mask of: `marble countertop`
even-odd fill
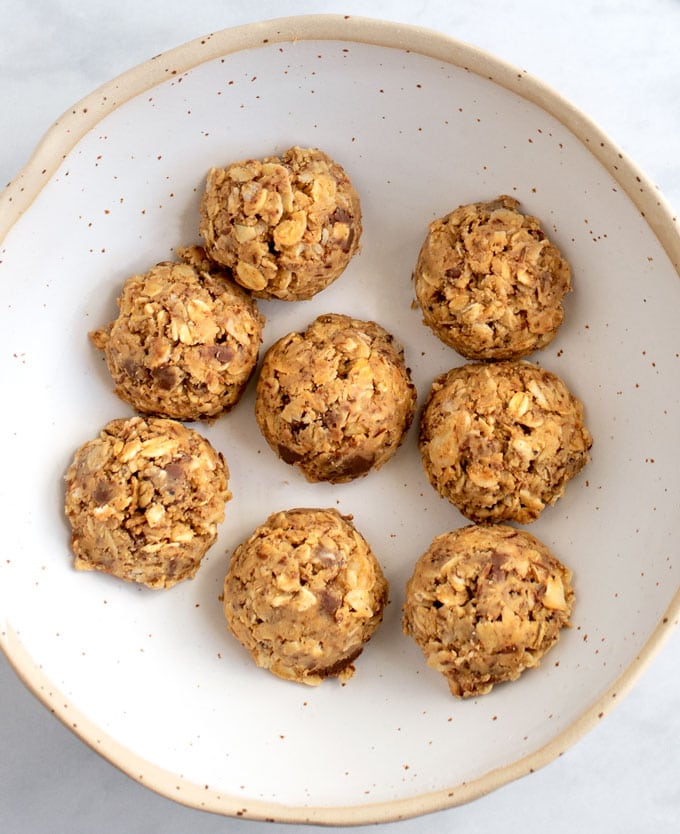
[[[100,84],[156,54],[201,35],[234,25],[291,14],[334,12],[389,19],[434,28],[486,50],[541,79],[594,119],[659,187],[671,205],[680,209],[680,2],[676,0],[576,0],[560,5],[532,0],[478,0],[473,4],[433,0],[417,3],[380,0],[345,0],[341,3],[255,0],[247,5],[208,0],[195,4],[173,0],[119,0],[115,5],[98,0],[48,0],[38,3],[4,0],[0,16],[0,183],[9,182],[26,162],[39,139],[61,113]],[[470,804],[425,817],[380,826],[385,830],[413,834],[432,830],[478,832],[502,829],[530,834],[580,831],[629,833],[680,830],[680,670],[680,630],[676,629],[625,700],[597,727],[550,765]],[[24,687],[0,655],[0,828],[12,834],[49,832],[125,834],[228,831],[240,834],[264,830],[264,823],[219,817],[186,808],[146,790],[98,756],[50,715]],[[292,831],[298,826],[269,824],[269,830]]]

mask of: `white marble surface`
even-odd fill
[[[394,2],[347,0],[343,2],[293,2],[261,0],[238,4],[207,0],[195,4],[176,0],[118,0],[116,4],[99,0],[3,0],[0,17],[0,183],[12,180],[50,124],[68,107],[102,83],[151,56],[193,38],[232,25],[291,14],[329,12],[357,14],[419,24],[436,29],[483,48],[542,79],[591,116],[656,183],[671,204],[680,210],[680,0],[574,0],[560,5],[539,0]],[[477,832],[501,829],[513,832],[616,832],[620,834],[680,831],[680,630],[676,630],[628,697],[598,727],[551,765],[468,805],[422,818],[380,826],[387,831],[414,834],[431,830]],[[49,832],[125,834],[175,832],[252,834],[266,828],[263,823],[217,817],[180,806],[144,789],[109,765],[58,723],[22,686],[4,658],[0,659],[0,830],[13,834]],[[292,831],[297,827],[269,824],[268,830]]]

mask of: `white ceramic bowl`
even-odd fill
[[[626,692],[678,617],[680,338],[675,315],[680,303],[678,228],[661,196],[598,128],[552,91],[493,57],[431,31],[369,20],[323,16],[285,19],[218,33],[175,49],[117,78],[78,104],[51,129],[26,168],[0,197],[4,472],[1,493],[6,537],[0,567],[0,644],[25,684],[86,742],[138,781],[180,802],[228,815],[337,824],[391,820],[462,803],[547,763],[602,717]],[[412,428],[406,443],[380,472],[343,487],[309,484],[270,452],[253,423],[253,386],[235,412],[201,429],[228,458],[234,495],[218,540],[195,579],[167,592],[153,592],[72,569],[61,479],[75,449],[112,418],[131,413],[117,398],[86,333],[110,320],[123,279],[171,256],[174,247],[197,240],[197,205],[209,166],[280,151],[293,144],[320,146],[344,165],[362,196],[365,223],[363,250],[337,282],[309,303],[264,303],[266,344],[329,310],[377,319],[401,338],[422,400],[434,375],[463,360],[433,337],[413,307],[412,269],[429,221],[462,203],[511,194],[540,219],[572,264],[575,279],[563,327],[552,346],[531,358],[560,374],[583,401],[595,441],[591,463],[531,529],[574,571],[577,597],[573,624],[539,668],[479,699],[458,702],[399,627],[403,589],[415,560],[436,534],[467,522],[425,482]],[[393,590],[384,623],[357,663],[356,676],[344,686],[330,681],[313,690],[279,680],[257,668],[225,629],[219,597],[229,553],[271,510],[303,505],[336,506],[353,517],[385,568]]]

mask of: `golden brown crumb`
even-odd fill
[[[338,278],[359,248],[362,229],[360,200],[348,176],[341,166],[320,150],[292,147],[279,157],[273,156],[260,160],[249,159],[210,169],[201,203],[200,233],[210,257],[233,270],[235,280],[257,297],[291,301],[309,299]]]
[[[338,314],[319,316],[303,333],[291,333],[276,342],[265,355],[257,384],[256,417],[265,439],[283,460],[298,467],[310,481],[346,482],[379,468],[391,458],[401,443],[414,415],[416,392],[405,364],[402,346],[377,323],[362,321]]]
[[[181,261],[160,263],[144,274],[126,280],[118,302],[119,314],[111,324],[90,334],[94,345],[103,352],[118,395],[139,412],[183,420],[196,420],[214,417],[232,408],[238,401],[256,365],[264,321],[253,299],[232,281],[227,273],[209,262],[200,247],[186,247],[177,251]]]
[[[285,679],[316,686],[329,676],[346,680],[354,674],[353,663],[381,621],[388,591],[387,581],[369,545],[354,526],[350,517],[343,516],[334,509],[307,509],[299,508],[272,514],[247,540],[237,547],[231,559],[224,586],[224,612],[231,631],[251,654],[258,665]]]
[[[66,474],[65,512],[73,530],[71,542],[76,569],[100,571],[153,588],[166,588],[194,576],[204,555],[216,538],[218,524],[223,520],[225,504],[232,497],[228,487],[229,472],[223,457],[200,434],[172,419],[137,417],[113,420],[105,426],[98,436],[78,449]]]
[[[424,467],[432,486],[472,521],[515,521],[528,524],[536,519],[547,504],[554,504],[564,493],[567,484],[588,462],[592,438],[583,421],[583,406],[557,375],[525,361],[493,363],[473,363],[452,369],[434,381],[421,415],[419,445]]]
[[[570,571],[532,534],[503,525],[473,525],[438,536],[418,561],[407,585],[403,616],[403,629],[421,648],[430,667],[444,674],[452,694],[464,698],[488,693],[496,683],[515,680],[527,669],[538,666],[541,659],[558,639],[562,627],[568,625],[574,601]]]
[[[518,201],[506,195],[493,201],[464,205],[442,218],[431,223],[415,268],[415,291],[426,323],[437,336],[467,358],[481,360],[517,359],[546,346],[554,337],[564,317],[562,301],[571,288],[571,269],[559,250],[546,236],[538,219],[520,212]]]

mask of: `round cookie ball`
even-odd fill
[[[309,481],[347,482],[381,467],[394,455],[413,419],[416,400],[416,391],[404,362],[403,347],[380,325],[337,314],[319,316],[303,333],[291,333],[276,342],[266,353],[258,379],[256,397],[256,419],[263,435],[273,450],[287,463],[297,466]]]
[[[118,317],[107,326],[90,334],[93,344],[103,352],[118,396],[139,412],[182,420],[197,420],[214,417],[232,408],[238,401],[257,363],[264,321],[253,299],[231,280],[226,273],[211,265],[200,247],[188,247],[177,251],[183,261],[160,263],[144,274],[132,276],[125,283],[118,301]]]
[[[273,156],[260,160],[243,160],[222,168],[214,167],[209,172],[200,208],[201,215],[199,228],[209,257],[233,270],[235,280],[258,297],[291,301],[309,299],[338,278],[358,250],[362,229],[360,199],[344,169],[321,150],[292,147],[279,157]]]
[[[464,516],[475,522],[497,522],[513,520],[525,524],[536,520],[546,505],[555,503],[564,493],[567,484],[588,462],[592,438],[584,423],[583,406],[556,374],[525,361],[493,363],[474,363],[452,369],[434,380],[422,413],[419,430],[419,447],[425,471],[434,488],[458,508]]]
[[[461,206],[446,216],[432,222],[419,255],[415,271],[415,291],[425,322],[441,340],[469,359],[484,360],[517,359],[546,346],[554,337],[564,317],[562,302],[571,287],[571,268],[556,246],[547,239],[538,218],[520,213],[516,199],[501,195],[497,200]]]
[[[463,698],[487,694],[496,683],[516,680],[525,669],[538,666],[542,657],[558,640],[561,628],[568,625],[573,606],[572,573],[532,534],[503,525],[472,525],[437,536],[418,561],[407,584],[402,623],[405,634],[412,637],[421,649],[429,666],[445,675],[452,695]]]
[[[224,519],[225,503],[232,497],[228,487],[229,471],[224,459],[204,437],[180,423],[164,418],[138,416],[110,421],[97,437],[78,448],[66,474],[65,512],[72,529],[71,545],[76,569],[100,571],[153,588],[168,588],[195,575],[206,552],[216,539],[218,524]]]
[[[284,679],[315,686],[331,676],[347,681],[355,672],[353,663],[382,620],[388,593],[388,583],[369,545],[353,525],[350,517],[341,515],[334,509],[309,509],[299,508],[272,514],[233,554],[224,583],[224,614],[232,633],[251,654],[257,665]]]

